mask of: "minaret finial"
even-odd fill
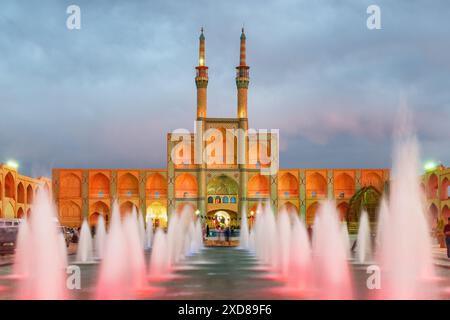
[[[237,68],[236,80],[236,84],[238,89],[238,117],[247,119],[247,93],[249,82],[249,67],[246,63],[246,37],[244,31],[244,27],[242,27],[242,31],[240,39],[240,57],[239,64]]]
[[[196,78],[195,78],[197,89],[197,118],[206,118],[207,100],[207,94],[206,89],[207,91],[208,77],[208,67],[206,66],[205,43],[205,37],[203,31],[205,30],[201,26],[201,34],[199,38],[199,60],[198,65],[196,68]]]

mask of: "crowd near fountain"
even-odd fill
[[[376,230],[372,230],[367,211],[363,207],[359,215],[358,233],[354,243],[350,241],[347,223],[341,220],[333,198],[321,202],[310,231],[305,222],[295,211],[283,210],[276,213],[268,202],[261,202],[257,208],[254,224],[249,228],[246,210],[242,212],[239,250],[243,250],[256,257],[262,269],[284,284],[283,290],[297,298],[334,299],[351,299],[356,297],[352,268],[376,265],[381,268],[381,287],[369,298],[390,299],[419,299],[436,297],[435,283],[436,279],[432,261],[431,246],[418,178],[418,145],[414,136],[404,129],[396,141],[390,190],[381,201],[378,213]],[[153,227],[151,216],[145,222],[143,214],[134,209],[124,214],[120,212],[119,206],[116,201],[112,206],[111,221],[107,227],[101,214],[96,222],[94,237],[87,220],[83,220],[74,264],[98,264],[98,276],[92,298],[103,299],[131,299],[141,297],[151,290],[151,283],[170,280],[178,266],[191,256],[202,252],[204,235],[201,218],[196,215],[192,207],[187,206],[171,215],[167,230]],[[65,269],[67,265],[67,250],[57,218],[56,209],[46,191],[40,191],[37,195],[33,215],[20,224],[12,278],[18,281],[17,297],[21,299],[64,299],[71,298],[65,286]]]

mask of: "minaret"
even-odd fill
[[[205,37],[203,33],[203,28],[201,28],[201,34],[199,40],[199,63],[196,69],[196,76],[195,80],[197,89],[197,119],[201,119],[206,117],[207,109],[207,96],[208,74],[208,67],[206,66],[205,55]]]
[[[247,94],[249,82],[249,66],[246,65],[246,37],[244,31],[243,27],[240,39],[240,61],[239,66],[236,67],[237,71],[236,78],[236,83],[238,91],[238,118],[247,119]]]

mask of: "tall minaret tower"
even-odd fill
[[[203,28],[201,28],[201,34],[199,40],[199,62],[196,68],[196,76],[195,80],[197,89],[197,119],[201,119],[206,118],[207,110],[207,96],[208,74],[208,67],[206,66],[205,55],[205,37],[203,33]]]
[[[246,37],[244,31],[243,27],[240,39],[240,61],[239,66],[236,67],[237,71],[236,79],[236,83],[238,91],[238,118],[243,119],[247,119],[247,94],[249,82],[249,69],[250,67],[246,65]]]

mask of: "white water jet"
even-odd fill
[[[277,227],[275,217],[269,204],[266,204],[264,208],[260,205],[258,207],[255,224],[255,245],[256,253],[258,257],[263,264],[267,265],[273,269],[276,269],[278,265],[278,244]]]
[[[283,210],[278,213],[277,223],[278,241],[278,246],[279,246],[277,259],[279,272],[280,272],[282,276],[287,277],[288,275],[290,259],[291,233],[291,224],[289,214],[287,211]]]
[[[158,279],[166,277],[169,273],[170,269],[169,265],[168,242],[167,236],[162,229],[158,228],[155,233],[153,245],[150,259],[149,268],[149,274],[152,279]]]
[[[314,260],[315,282],[319,291],[318,299],[350,299],[352,296],[352,289],[349,268],[347,262],[347,258],[346,247],[342,238],[339,217],[334,201],[326,200],[320,206],[315,220],[313,234],[313,250]]]
[[[240,233],[239,242],[239,248],[247,250],[249,249],[249,232],[247,216],[247,212],[246,208],[244,208],[241,215]]]
[[[89,225],[87,219],[84,219],[82,225],[80,233],[80,236],[78,244],[76,259],[77,262],[81,262],[84,263],[93,261],[93,244],[92,237]]]
[[[127,268],[130,274],[130,285],[134,292],[135,291],[143,289],[146,285],[146,270],[143,247],[143,243],[139,233],[139,219],[134,211],[131,215],[127,215],[124,220],[123,226],[124,234],[126,239],[127,255],[128,266]]]
[[[145,248],[145,249],[149,249],[152,247],[153,235],[153,226],[152,219],[149,217],[147,221],[146,228]]]
[[[34,204],[33,213],[30,218],[28,233],[29,239],[21,243],[28,246],[26,250],[27,256],[22,263],[21,270],[27,272],[27,276],[20,282],[18,294],[18,299],[64,299],[67,295],[65,288],[65,267],[64,262],[66,258],[62,256],[61,241],[58,228],[58,222],[56,212],[56,208],[52,205],[49,194],[44,190],[40,190],[37,194]],[[22,246],[18,250],[25,250]]]
[[[100,268],[98,283],[96,290],[96,299],[128,299],[133,297],[133,293],[130,284],[130,277],[128,255],[127,240],[123,231],[119,209],[117,201],[114,201],[112,208],[112,213],[111,220],[107,237],[107,244],[105,248],[104,257],[101,263]]]
[[[288,284],[290,286],[302,290],[309,289],[312,285],[312,264],[311,247],[308,234],[304,222],[300,220],[298,216],[294,214],[293,219],[293,223],[290,242],[290,254]]]
[[[359,263],[366,263],[371,256],[371,238],[369,220],[367,212],[363,210],[360,216],[359,226],[358,230],[357,239],[356,255]]]
[[[144,248],[145,249],[147,241],[146,240],[146,234],[144,218],[142,214],[140,213],[138,213],[138,218],[139,236],[142,248]]]
[[[411,124],[408,111],[403,109],[400,120],[397,125],[398,130],[395,143],[391,176],[388,217],[389,225],[383,223],[379,231],[383,235],[381,239],[380,254],[382,269],[382,298],[389,299],[426,299],[433,298],[435,288],[430,280],[436,278],[433,265],[429,229],[423,204],[419,178],[420,174],[418,142],[411,129]]]
[[[105,222],[103,218],[103,215],[100,215],[97,222],[96,228],[95,239],[95,254],[97,258],[102,259],[104,255],[106,243],[106,236],[107,238],[106,231]]]
[[[379,210],[378,214],[377,225],[377,232],[375,241],[376,247],[376,252],[378,256],[381,251],[382,251],[382,246],[383,244],[388,245],[387,239],[384,238],[388,235],[387,229],[389,225],[389,212],[388,203],[385,197],[383,197],[381,201]]]

